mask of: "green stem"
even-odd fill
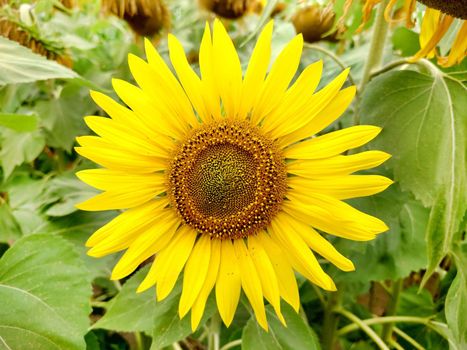
[[[414,339],[397,327],[394,326],[393,330],[394,332],[395,333],[414,347],[415,349],[420,350],[425,350],[425,348]]]
[[[373,329],[372,329],[362,320],[352,313],[346,310],[342,309],[336,309],[335,312],[340,314],[352,321],[355,326],[359,328],[367,334],[375,343],[381,350],[390,350],[389,348]]]
[[[372,70],[379,68],[382,62],[385,44],[388,31],[388,25],[384,17],[384,12],[389,0],[383,0],[379,5],[377,9],[376,16],[371,39],[369,53],[364,67],[362,79],[360,85],[360,90],[363,90],[364,86],[367,84],[370,79]]]
[[[312,44],[304,43],[304,48],[305,48],[318,51],[324,54],[333,60],[340,68],[345,69],[348,67],[338,56],[331,51],[324,48],[318,45]],[[352,85],[356,85],[356,83],[351,73],[350,72],[348,78]]]
[[[232,341],[224,345],[220,350],[227,350],[233,348],[242,344],[242,340],[241,339],[237,339],[237,340]]]
[[[430,322],[430,318],[426,318],[411,316],[389,316],[385,317],[377,317],[369,319],[363,320],[361,321],[367,325],[381,324],[390,323],[396,323],[400,322],[405,323],[414,323],[426,325],[428,326]],[[356,324],[351,324],[340,329],[337,333],[340,336],[344,335],[350,332],[357,330],[359,328]]]
[[[144,344],[142,334],[141,332],[136,332],[134,333],[136,348],[136,350],[144,350]]]
[[[211,318],[209,327],[208,344],[208,350],[219,350],[220,348],[220,334],[221,322],[220,315],[216,312]]]
[[[398,279],[400,280],[395,281],[392,288],[391,298],[385,315],[388,316],[394,316],[396,312],[399,303],[399,299],[403,286],[403,279]],[[386,323],[383,327],[382,334],[382,338],[387,344],[392,337],[393,323]]]
[[[338,321],[338,316],[333,310],[340,305],[340,294],[339,289],[337,292],[331,293],[329,297],[326,305],[324,311],[324,316],[322,336],[322,344],[324,350],[329,350],[333,349],[337,327]]]

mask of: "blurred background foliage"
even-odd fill
[[[190,0],[155,1],[143,0],[72,0],[0,1],[0,349],[203,349],[212,348],[209,319],[215,312],[214,300],[209,301],[202,328],[192,335],[188,319],[179,320],[177,314],[179,287],[164,301],[156,304],[154,292],[134,293],[146,267],[121,282],[108,280],[118,255],[96,260],[85,255],[84,243],[91,233],[118,213],[79,212],[73,205],[93,195],[95,191],[75,178],[76,170],[95,167],[72,151],[76,136],[90,133],[83,123],[84,115],[105,115],[90,101],[89,88],[112,94],[111,77],[132,81],[126,61],[128,52],[144,57],[142,36],[148,36],[164,57],[168,56],[166,34],[172,31],[181,41],[192,65],[197,69],[198,49],[205,23],[220,15],[236,45],[242,62],[246,65],[260,27],[274,17],[273,58],[298,31],[304,34],[306,42],[299,72],[310,63],[322,58],[325,67],[321,87],[347,66],[352,67],[349,83],[361,87],[352,107],[326,132],[361,122],[385,127],[369,148],[390,152],[394,158],[374,171],[391,177],[397,182],[381,195],[351,201],[354,206],[383,219],[391,229],[371,243],[332,239],[337,248],[356,263],[356,272],[342,273],[323,260],[325,270],[334,278],[340,291],[328,294],[300,278],[301,310],[299,316],[284,303],[285,329],[270,312],[270,333],[265,333],[254,321],[247,306],[241,304],[232,326],[221,330],[221,349],[385,349],[373,339],[367,328],[393,349],[466,349],[467,341],[466,205],[467,61],[449,69],[440,69],[433,60],[410,65],[400,60],[419,51],[418,36],[422,7],[417,7],[415,28],[391,25],[384,52],[382,68],[372,72],[370,83],[361,82],[370,48],[373,18],[359,31],[363,2],[355,1],[343,19],[345,0],[328,1]],[[449,47],[454,37],[447,35],[440,48]]]

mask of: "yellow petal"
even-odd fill
[[[179,113],[187,112],[187,116],[190,120],[190,124],[198,122],[197,118],[194,115],[192,106],[182,87],[179,82],[172,73],[172,72],[166,64],[164,60],[157,51],[154,47],[149,39],[145,38],[145,50],[148,62],[151,67],[153,71],[159,73],[159,77],[169,88],[170,92],[174,97],[178,99],[179,107]],[[196,120],[193,120],[193,116],[194,116]]]
[[[332,97],[327,103],[321,104],[321,94],[326,95],[330,95],[326,90],[330,85],[316,93],[314,96],[316,100],[312,101],[312,105],[317,105],[312,109],[308,110],[307,115],[302,119],[307,122],[293,132],[282,137],[279,140],[280,145],[286,146],[309,137],[317,133],[329,125],[341,116],[351,103],[356,93],[356,87],[354,86],[349,87],[337,92],[336,87],[333,87],[337,94]]]
[[[195,127],[199,124],[187,97],[171,72],[164,71],[156,71],[152,66],[133,54],[129,54],[128,59],[129,66],[133,76],[140,87],[150,98],[156,101],[161,109],[162,113],[167,116],[167,122],[174,128],[189,124]],[[165,74],[170,76],[163,76]]]
[[[281,102],[285,92],[294,76],[298,67],[300,60],[303,44],[303,38],[301,34],[290,41],[274,62],[264,84],[258,100],[253,109],[251,116],[251,121],[255,124],[259,122],[272,110]]]
[[[292,268],[288,259],[284,253],[282,248],[277,245],[269,236],[266,232],[261,232],[255,236],[250,236],[249,240],[256,241],[255,245],[261,245],[266,252],[272,264],[277,277],[277,279],[279,286],[280,294],[285,301],[294,308],[297,313],[300,306],[300,301],[296,279]]]
[[[301,193],[310,191],[325,194],[341,200],[346,199],[368,196],[384,191],[393,181],[385,177],[377,175],[349,175],[351,176],[337,177],[331,177],[320,179],[308,179],[300,177],[290,177],[287,181],[288,185],[294,189],[297,193]]]
[[[297,119],[297,116],[301,115],[310,108],[310,104],[315,99],[313,94],[318,86],[323,69],[323,61],[320,60],[312,64],[305,68],[298,78],[287,91],[281,104],[264,119],[263,127],[266,132],[272,132],[272,137],[276,138],[289,132],[282,128],[289,126],[292,120]],[[277,131],[273,129],[283,129]]]
[[[219,270],[216,286],[216,299],[219,312],[224,324],[228,327],[232,322],[239,300],[241,288],[241,280],[239,266],[231,240],[227,239],[228,240],[222,240],[221,245],[221,254]]]
[[[129,191],[137,190],[143,188],[151,189],[158,194],[165,191],[166,176],[162,173],[140,174],[133,174],[119,171],[100,168],[101,169],[90,169],[77,172],[76,175],[80,180],[92,186],[101,190],[120,191],[129,189]]]
[[[369,169],[377,166],[381,164],[385,161],[390,158],[390,155],[381,151],[368,151],[346,156],[336,156],[328,158],[308,160],[296,160],[287,164],[287,172],[293,174],[309,178],[317,178],[333,176],[340,176],[347,175],[360,170]]]
[[[377,218],[364,213],[337,199],[324,195],[316,193],[307,193],[306,195],[297,193],[288,193],[287,196],[291,201],[284,202],[283,209],[292,216],[310,225],[328,233],[345,238],[355,240],[369,240],[375,238],[376,235],[387,230],[388,228],[385,223]]]
[[[321,78],[323,65],[322,61],[320,60],[306,67],[295,82],[287,91],[281,104],[265,118],[262,128],[267,132],[272,132],[272,136],[275,138],[285,134],[289,133],[286,129],[293,124],[293,120],[298,118],[298,116],[303,115],[304,111],[308,111],[314,98],[313,94],[318,85]],[[276,131],[273,129],[281,129]]]
[[[250,112],[258,98],[258,91],[260,91],[269,65],[271,53],[271,42],[273,27],[273,21],[269,21],[267,25],[264,28],[259,36],[249,61],[248,67],[244,78],[243,85],[242,98],[240,102],[239,113],[239,118],[246,118]]]
[[[281,312],[280,305],[280,292],[276,274],[273,266],[265,250],[264,249],[255,237],[250,235],[248,238],[248,250],[254,265],[258,274],[259,280],[260,280],[264,296],[272,305],[280,321],[286,326],[285,320]]]
[[[335,285],[331,278],[323,271],[316,258],[304,241],[287,222],[284,218],[287,215],[283,213],[279,213],[271,223],[271,228],[270,230],[272,239],[282,247],[284,252],[292,263],[293,267],[305,277],[314,283],[326,290],[332,291],[336,289]]]
[[[176,37],[169,33],[168,38],[169,54],[171,62],[184,89],[192,104],[202,121],[207,121],[211,119],[211,113],[207,109],[205,105],[203,95],[202,96],[203,87],[200,79],[190,66],[186,58],[185,53],[181,44]]]
[[[93,116],[88,116],[83,119],[89,127],[91,129],[109,143],[117,145],[122,148],[132,152],[144,155],[161,157],[166,158],[168,155],[168,149],[167,145],[171,145],[171,143],[167,143],[168,139],[160,140],[158,144],[147,137],[138,134],[134,134],[128,127],[128,125],[118,123],[108,118]]]
[[[220,100],[218,88],[216,82],[216,78],[215,63],[213,55],[213,46],[209,24],[206,22],[203,36],[201,41],[199,53],[199,63],[201,75],[201,83],[203,90],[202,94],[206,106],[214,118],[219,119],[222,117],[220,109]]]
[[[118,79],[112,79],[112,85],[115,91],[122,101],[134,111],[143,125],[150,129],[153,133],[172,137],[178,139],[182,138],[187,128],[176,128],[175,126],[168,121],[167,117],[154,100],[150,98],[139,88],[125,81]]]
[[[172,209],[166,209],[159,220],[153,222],[153,225],[150,227],[133,242],[114,268],[112,272],[111,279],[120,279],[128,275],[132,272],[144,261],[165,247],[169,243],[175,232],[179,224],[179,219],[173,211]],[[90,250],[98,250],[102,245],[97,245]]]
[[[114,210],[132,208],[143,204],[155,198],[155,192],[151,189],[145,188],[141,188],[132,192],[122,191],[109,191],[101,193],[87,200],[76,205],[77,208],[81,210],[91,211]]]
[[[242,287],[253,309],[256,318],[261,327],[267,331],[268,330],[268,326],[264,304],[263,299],[263,294],[260,279],[257,271],[246,246],[243,239],[236,239],[234,242],[234,248],[239,264]]]
[[[162,158],[137,154],[121,148],[108,142],[101,138],[96,136],[82,136],[77,138],[77,142],[84,147],[75,147],[76,152],[82,156],[89,159],[102,166],[110,169],[135,173],[149,173],[159,171],[165,169],[167,166],[166,160]]]
[[[86,245],[88,247],[92,247],[96,245],[100,242],[108,238],[111,241],[122,239],[128,239],[133,241],[137,238],[139,230],[152,223],[156,218],[161,209],[168,205],[168,201],[167,198],[160,198],[150,202],[128,210],[119,215],[100,228],[87,240]],[[120,249],[126,248],[126,246]]]
[[[419,40],[421,49],[425,47],[429,44],[430,40],[435,34],[439,25],[441,16],[442,15],[440,11],[429,7],[427,7],[424,14],[420,30]],[[436,47],[435,46],[424,56],[428,58],[433,58],[436,53]]]
[[[337,251],[330,242],[329,242],[318,233],[314,229],[298,220],[293,219],[290,215],[286,215],[285,220],[292,228],[293,226],[295,232],[299,234],[306,244],[312,249],[324,258],[332,263],[340,269],[344,271],[354,271],[355,268],[352,262]]]
[[[198,233],[190,227],[185,225],[186,226],[181,227],[168,245],[156,256],[158,270],[157,268],[156,286],[157,300],[160,301],[167,297],[172,290],[178,278],[178,277],[191,253]]]
[[[410,62],[415,62],[421,58],[428,57],[432,56],[436,51],[436,47],[448,30],[454,20],[454,18],[448,15],[441,14],[434,28],[430,28],[425,34],[423,28],[420,37],[420,43],[421,49],[412,57],[407,60]],[[429,21],[433,19],[437,20],[435,16],[431,16],[434,12],[439,10],[427,8],[426,13],[424,17],[424,21]]]
[[[211,238],[207,235],[201,235],[192,252],[188,260],[184,271],[183,284],[183,288],[179,304],[179,312],[180,318],[183,318],[189,311],[199,294],[205,282],[209,267],[211,255]]]
[[[213,39],[213,58],[214,70],[216,73],[217,86],[219,90],[226,116],[231,118],[235,118],[239,109],[239,104],[241,95],[242,79],[242,71],[239,58],[231,39],[230,38],[220,20],[216,19],[214,20]]]
[[[461,63],[466,56],[467,52],[467,21],[463,19],[461,28],[458,32],[455,39],[450,51],[448,57],[440,57],[437,62],[444,67],[450,67],[456,64]]]
[[[220,263],[221,251],[221,241],[217,239],[213,239],[211,242],[211,252],[208,271],[205,280],[197,298],[194,303],[192,308],[191,315],[191,325],[193,332],[196,330],[203,315],[207,299],[217,280]]]
[[[362,146],[377,136],[382,129],[376,126],[362,125],[347,128],[333,132],[295,144],[284,150],[285,157],[291,159],[312,159],[325,158],[337,155],[350,149]]]
[[[155,133],[148,133],[148,130],[144,128],[141,128],[141,123],[139,119],[134,112],[118,103],[111,98],[99,92],[95,91],[90,91],[90,95],[96,104],[104,110],[112,119],[112,120],[121,125],[126,125],[130,133],[141,135],[142,139],[146,137],[151,138]]]

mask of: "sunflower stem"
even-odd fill
[[[209,328],[208,343],[208,350],[219,350],[220,348],[220,335],[221,321],[220,316],[217,312],[211,317],[210,322]]]
[[[341,294],[339,290],[338,291],[330,294],[325,307],[324,314],[324,318],[322,336],[322,344],[324,350],[329,350],[333,349],[338,322],[338,315],[334,311],[340,304],[340,298]]]
[[[379,348],[379,349],[384,350],[390,350],[388,346],[385,343],[372,328],[367,325],[364,321],[352,313],[346,310],[342,309],[335,309],[334,312],[338,313],[345,317],[351,321],[359,328],[368,335],[368,337],[372,339]]]
[[[391,316],[395,315],[399,302],[399,298],[402,290],[403,284],[402,279],[398,279],[400,280],[395,281],[392,287],[391,299],[390,299],[386,314],[386,316]],[[393,323],[387,323],[383,325],[382,335],[382,339],[388,344],[391,339],[394,325]]]
[[[370,80],[372,71],[380,68],[383,58],[384,49],[388,30],[388,25],[384,17],[384,12],[389,0],[383,0],[379,5],[377,9],[376,16],[371,39],[369,52],[364,67],[359,89],[360,95],[369,81]],[[357,125],[360,123],[360,117],[358,109],[354,116],[354,124]]]

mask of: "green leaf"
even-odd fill
[[[12,41],[0,36],[0,85],[10,84],[25,83],[43,80],[61,78],[78,78],[78,75],[73,71],[63,66],[52,60],[48,60],[42,56],[34,53],[29,49],[20,45],[16,42]]]
[[[403,190],[411,191],[426,206],[433,206],[426,234],[429,263],[424,279],[425,282],[449,250],[455,234],[467,208],[467,175],[465,158],[466,152],[467,119],[464,114],[467,109],[466,88],[456,80],[448,79],[433,67],[430,76],[413,71],[398,71],[385,74],[375,79],[366,87],[361,111],[363,123],[382,126],[383,130],[380,136],[374,141],[373,145],[387,151],[394,156],[388,164],[394,168],[395,179],[399,181]]]
[[[98,328],[124,332],[138,332],[151,330],[154,322],[154,317],[156,309],[156,302],[154,290],[150,289],[140,293],[136,293],[136,289],[143,280],[148,271],[148,265],[126,281],[118,295],[112,300],[104,316],[95,323],[92,327],[94,329]]]
[[[0,260],[0,299],[3,305],[0,309],[0,340],[6,345],[7,349],[37,349],[50,350],[54,349],[73,350],[82,350],[86,348],[84,337],[87,331],[89,321],[87,316],[90,312],[89,299],[91,292],[89,276],[78,255],[67,242],[59,237],[47,235],[34,235],[23,238],[7,251]]]
[[[401,55],[405,57],[414,55],[416,53],[420,50],[419,35],[413,31],[407,28],[403,27],[398,27],[394,32],[391,38],[394,49],[400,51]]]
[[[242,339],[242,350],[311,350],[320,349],[319,340],[314,332],[303,318],[292,309],[292,307],[285,303],[282,303],[281,308],[282,312],[287,324],[287,328],[282,325],[270,306],[266,307],[270,329],[267,333],[262,329],[253,317],[248,322],[243,332]]]
[[[464,268],[467,266],[467,243],[463,243],[463,244],[456,246],[453,251],[454,261],[456,262],[457,270],[456,276],[447,294],[445,304],[445,314],[448,325],[459,348],[462,349],[467,348],[467,278],[467,273]]]
[[[70,152],[75,140],[75,137],[89,132],[84,123],[83,116],[94,112],[96,108],[89,98],[87,89],[83,89],[79,86],[75,84],[67,84],[55,98],[50,99],[37,102],[34,108],[41,119],[47,131],[47,145],[54,147],[61,148]]]
[[[18,132],[22,132],[33,131],[37,129],[38,121],[37,116],[33,115],[18,114],[8,113],[0,113],[0,126],[6,127]]]
[[[424,237],[430,210],[425,208],[409,194],[402,191],[397,184],[393,184],[388,189],[381,193],[373,196],[351,200],[350,204],[367,213],[383,220],[389,227],[389,231],[383,233],[374,240],[367,242],[356,242],[340,239],[335,239],[335,247],[355,263],[356,271],[351,273],[335,270],[336,280],[348,282],[358,282],[381,281],[389,279],[397,279],[406,277],[409,273],[426,267],[427,263],[426,243]]]
[[[4,140],[1,145],[0,159],[4,173],[4,178],[7,178],[11,173],[15,167],[24,163],[33,161],[42,151],[45,145],[45,138],[40,130],[29,133],[18,133],[11,131],[3,131]]]
[[[18,239],[22,234],[21,228],[19,224],[13,215],[12,211],[9,205],[0,199],[0,242],[9,242]]]

